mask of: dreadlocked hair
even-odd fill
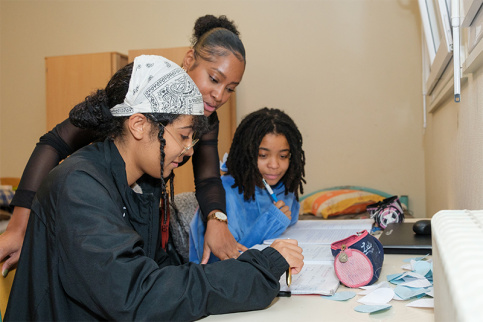
[[[211,15],[205,15],[196,20],[191,40],[192,46],[194,50],[195,58],[198,56],[207,61],[212,61],[212,57],[217,56],[226,56],[231,52],[241,61],[246,63],[246,56],[244,46],[239,36],[240,34],[233,21],[230,21],[226,16],[222,15],[218,17]]]
[[[114,106],[123,102],[128,90],[133,66],[132,62],[116,72],[107,85],[105,89],[100,89],[86,97],[84,101],[76,105],[69,113],[69,118],[72,124],[80,128],[93,130],[101,137],[115,137],[121,134],[123,130],[123,125],[127,117],[113,117],[110,110]]]
[[[259,147],[265,135],[270,134],[284,135],[289,145],[291,155],[289,166],[285,174],[281,180],[285,186],[285,194],[293,193],[298,201],[299,193],[303,195],[303,184],[307,183],[304,178],[305,174],[305,154],[302,148],[302,136],[293,120],[281,110],[266,107],[251,113],[244,118],[236,130],[226,163],[228,170],[226,174],[233,176],[235,182],[233,188],[238,187],[239,194],[243,192],[245,200],[255,199],[255,186],[263,187],[262,182],[262,176],[258,168],[258,161]]]

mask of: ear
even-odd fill
[[[144,137],[149,136],[150,130],[151,129],[150,124],[146,117],[143,114],[137,113],[131,116],[130,116],[127,122],[128,131],[130,132],[133,137],[137,140],[142,140]]]
[[[185,54],[182,65],[185,70],[189,71],[193,66],[195,62],[194,49],[192,48]]]

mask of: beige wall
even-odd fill
[[[461,92],[461,102],[456,104],[451,96],[443,100],[441,104],[428,114],[428,125],[424,139],[426,154],[426,181],[427,209],[428,213],[433,214],[442,209],[483,209],[483,114],[483,68],[479,67],[470,73],[465,72]]]
[[[264,106],[281,108],[292,116],[302,131],[307,159],[305,192],[338,185],[357,185],[409,196],[411,208],[417,216],[425,216],[425,181],[422,124],[420,18],[416,0],[258,0],[234,1],[230,0],[142,1],[3,1],[0,5],[1,43],[0,142],[0,176],[20,176],[36,141],[45,131],[45,90],[44,57],[61,55],[113,51],[124,53],[132,49],[184,46],[188,44],[194,21],[198,16],[208,13],[225,14],[237,23],[247,50],[247,67],[243,82],[237,91],[238,107],[238,122],[245,114]]]

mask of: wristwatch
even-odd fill
[[[215,219],[221,222],[227,223],[227,215],[222,212],[218,211],[213,213],[212,213],[207,217],[207,221],[211,219]]]

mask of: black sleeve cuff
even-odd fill
[[[275,249],[271,247],[267,247],[261,251],[263,255],[267,257],[269,259],[270,263],[270,271],[272,271],[274,275],[275,276],[279,278],[289,269],[289,265],[288,263],[282,255]]]
[[[34,197],[36,193],[35,191],[24,190],[22,189],[17,189],[12,200],[10,204],[10,206],[15,207],[21,207],[29,209],[31,209],[31,207]]]

